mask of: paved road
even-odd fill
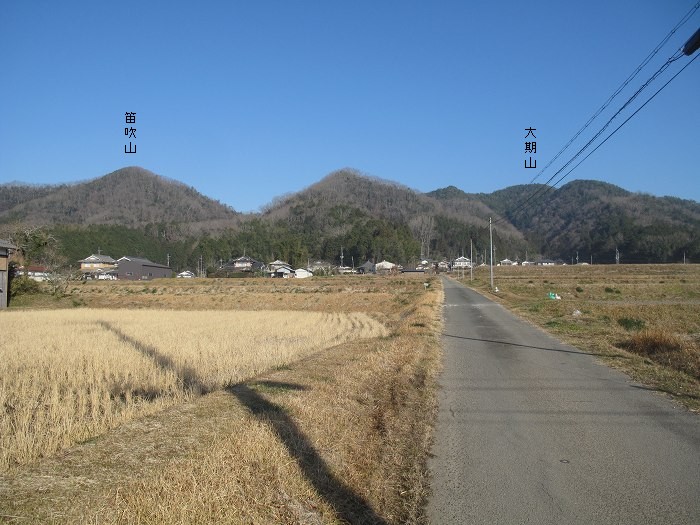
[[[562,343],[514,317],[500,306],[448,279],[444,279],[445,297],[444,369],[440,382],[439,413],[431,466],[433,495],[427,513],[432,524],[646,524],[700,524],[700,417],[675,408],[668,400],[631,382],[628,377],[597,362],[594,357]]]

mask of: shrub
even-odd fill
[[[667,331],[661,330],[644,330],[632,336],[627,346],[628,349],[638,354],[651,357],[680,351],[682,347],[680,340],[673,334]]]
[[[644,330],[633,335],[631,339],[623,345],[627,350],[646,357],[659,364],[688,374],[696,378],[700,378],[700,354],[691,348],[685,348],[680,339],[671,332],[662,330]]]
[[[607,287],[605,289],[606,294],[607,293],[614,293],[615,290],[613,288]]]
[[[581,293],[585,290],[582,287],[578,286],[576,288],[576,292]]]
[[[618,324],[625,329],[629,331],[637,331],[642,330],[645,326],[645,321],[641,319],[624,317],[617,320]]]
[[[16,297],[24,295],[31,295],[41,293],[42,289],[40,283],[25,276],[11,278],[9,289],[10,297]]]

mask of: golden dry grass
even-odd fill
[[[158,293],[122,292],[129,286],[84,288],[80,299],[90,306],[129,306],[149,314],[160,305],[183,310],[189,305],[222,304],[228,308],[265,307],[280,315],[284,308],[336,312],[360,310],[389,328],[388,336],[349,341],[269,371],[234,386],[176,404],[149,416],[136,418],[87,443],[0,476],[0,514],[18,516],[25,521],[61,523],[425,523],[423,507],[428,491],[427,456],[436,402],[436,377],[439,369],[442,295],[438,280],[431,278],[432,286],[425,291],[422,276],[408,277],[311,279],[304,283],[261,280],[230,284],[206,281],[184,285],[174,281],[153,283]],[[163,293],[158,303],[151,296]],[[176,283],[182,293],[175,298]],[[219,291],[203,291],[214,285]]]
[[[362,313],[328,314],[313,312],[229,312],[114,310],[81,310],[6,312],[0,319],[4,343],[0,351],[0,435],[0,469],[28,462],[99,434],[132,418],[157,411],[171,404],[185,401],[192,396],[229,386],[267,370],[284,365],[320,350],[354,339],[380,337],[387,334],[386,327]]]

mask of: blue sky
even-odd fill
[[[537,168],[543,167],[688,11],[697,0],[584,1],[356,1],[70,2],[4,0],[0,6],[0,105],[0,182],[62,183],[94,178],[132,164],[184,183],[241,211],[256,210],[281,194],[302,190],[336,169],[349,167],[426,192],[452,184],[468,192],[487,192],[530,181],[540,170],[524,168],[525,127],[537,128]],[[700,59],[694,62],[614,137],[566,179],[601,179],[629,190],[700,200],[700,148],[698,144]],[[636,89],[700,26],[698,11],[632,84]],[[136,154],[124,154],[125,111],[136,111]],[[645,92],[644,100],[690,59],[683,57]],[[615,110],[626,100],[624,96],[610,106]],[[542,182],[557,170],[549,170],[537,180]],[[589,128],[597,131],[604,119]],[[578,148],[564,154],[567,160]]]

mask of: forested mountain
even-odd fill
[[[164,263],[168,254],[174,269],[195,268],[200,257],[212,269],[228,259],[245,254],[264,261],[280,258],[300,267],[310,259],[324,259],[338,264],[342,247],[346,265],[385,258],[410,265],[420,258],[453,258],[468,251],[472,240],[477,263],[483,261],[489,244],[489,216],[494,219],[494,242],[497,259],[532,259],[541,256],[568,261],[578,253],[581,261],[614,262],[616,246],[625,262],[674,262],[686,257],[694,261],[700,260],[700,204],[693,201],[631,193],[610,184],[592,181],[574,181],[555,191],[540,185],[513,186],[490,194],[471,194],[453,186],[424,194],[393,182],[369,177],[350,169],[337,171],[298,193],[279,197],[258,214],[240,214],[184,185],[132,166],[84,183],[56,186],[0,185],[0,237],[18,238],[35,226],[43,226],[54,240],[64,262],[74,262],[100,249],[113,256],[136,255]],[[27,251],[27,259],[40,260],[41,247]]]
[[[488,194],[464,194],[456,198],[469,202],[476,199],[484,203],[524,234],[532,248],[544,256],[570,261],[578,251],[581,261],[589,262],[592,255],[594,262],[614,262],[616,247],[621,254],[621,260],[628,263],[675,262],[683,260],[683,254],[697,261],[700,257],[700,203],[673,197],[658,197],[630,192],[605,182],[577,180],[555,190],[540,185],[514,186]]]
[[[478,253],[483,253],[488,243],[488,217],[494,212],[480,202],[452,206],[449,202],[442,202],[429,194],[423,194],[396,183],[362,175],[355,170],[345,169],[333,173],[303,191],[277,199],[264,211],[263,218],[285,222],[291,230],[301,233],[312,252],[328,259],[338,255],[342,246],[358,259],[376,258],[384,255],[409,263],[421,257],[455,257],[463,251],[468,252],[471,238]],[[496,234],[496,241],[505,252],[515,251],[524,253],[526,245],[522,233],[506,223]],[[394,232],[389,240],[384,232]]]
[[[23,186],[15,184],[0,185],[0,223],[19,221],[34,224],[111,224],[132,227],[142,227],[148,224],[171,223],[186,225],[194,233],[205,230],[225,228],[238,219],[238,214],[228,207],[202,195],[195,190],[179,182],[165,178],[139,167],[127,167],[90,181],[56,186]]]

